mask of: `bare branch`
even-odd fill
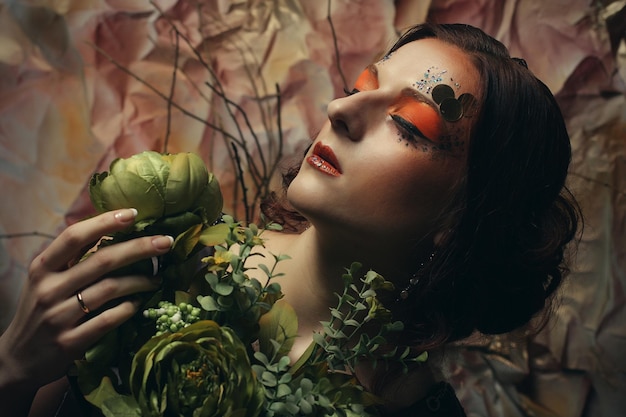
[[[337,38],[333,22],[331,16],[331,0],[328,0],[327,15],[327,20],[329,23],[331,29],[334,46],[336,62],[337,69],[341,77],[343,85],[344,90],[348,89],[347,83],[341,67],[340,61],[340,57]]]
[[[164,141],[163,150],[166,154],[167,151],[169,140],[171,128],[171,113],[172,103],[175,91],[175,87],[177,78],[178,67],[179,49],[179,37],[178,32],[175,32],[174,63],[170,93],[167,102],[167,122],[166,133]]]

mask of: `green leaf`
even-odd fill
[[[276,262],[280,262],[282,261],[291,259],[292,258],[288,255],[284,254],[279,254],[281,255],[273,255]]]
[[[282,356],[288,353],[291,349],[297,335],[298,325],[297,315],[291,306],[285,300],[278,300],[270,310],[259,319],[259,345],[260,351],[265,353],[269,358],[276,354]],[[277,353],[270,341],[274,340],[283,346]]]
[[[358,262],[353,262],[350,267],[349,271],[350,275],[354,276],[361,268],[362,266],[362,264]]]
[[[200,234],[199,239],[199,243],[205,246],[213,246],[224,243],[229,232],[229,228],[227,224],[221,223],[216,225],[205,228]]]
[[[97,388],[85,396],[86,400],[100,409],[106,417],[141,417],[141,412],[134,398],[120,394],[114,389],[110,378],[104,377]]]
[[[258,351],[253,353],[254,358],[260,362],[265,366],[269,366],[269,361],[266,355],[262,352],[261,352]]]
[[[141,417],[141,411],[136,401],[133,397],[124,395],[119,397],[109,399],[105,401],[101,410],[105,417]]]
[[[231,294],[233,292],[234,288],[233,286],[227,283],[219,282],[212,286],[212,288],[216,293],[222,296],[227,296]]]
[[[279,384],[277,388],[277,392],[276,393],[277,397],[284,397],[292,393],[292,391],[290,387],[288,385],[284,384]]]
[[[279,384],[287,384],[291,382],[293,378],[292,374],[288,373],[284,373],[278,380]],[[289,359],[286,355],[285,357],[288,359]]]
[[[186,259],[196,246],[198,242],[199,233],[202,227],[201,223],[191,227],[182,233],[176,236],[175,240],[172,246],[171,252],[175,255],[177,259],[182,260]]]
[[[313,342],[317,344],[318,345],[323,346],[325,343],[325,337],[321,333],[315,332],[312,336]]]
[[[376,292],[374,290],[370,289],[367,290],[360,294],[360,297],[364,299],[367,298],[371,297],[375,297],[376,296]]]
[[[322,336],[318,333],[313,333],[313,337],[314,341],[310,344],[302,355],[296,361],[291,367],[289,371],[292,375],[296,375],[298,372],[309,360],[318,347],[319,345],[315,340],[316,336]],[[301,380],[301,385],[303,382]]]
[[[264,264],[258,264],[258,268],[262,270],[266,275],[266,276],[270,277],[271,275],[271,273],[268,267]]]
[[[273,387],[277,385],[277,381],[276,377],[273,373],[266,371],[261,376],[261,380],[264,385],[269,387]]]
[[[281,287],[279,283],[273,282],[267,286],[266,291],[270,294],[279,294],[281,291]]]
[[[274,223],[270,223],[265,226],[265,229],[269,230],[278,231],[282,231],[283,229],[283,228],[280,224]]]
[[[400,356],[400,359],[404,359],[409,355],[410,351],[410,347],[407,346],[404,350]]]
[[[337,319],[341,320],[343,319],[343,315],[339,310],[335,308],[331,308],[330,311],[332,316],[337,318]]]
[[[367,306],[360,302],[359,302],[354,306],[356,311],[361,311],[367,309]]]
[[[246,280],[247,279],[243,272],[237,271],[238,272],[233,272],[231,275],[232,280],[237,284],[243,284]],[[260,290],[260,285],[259,287],[259,292]]]
[[[206,311],[212,312],[216,311],[220,311],[221,309],[218,305],[213,297],[209,296],[198,296],[198,301],[202,308]]]

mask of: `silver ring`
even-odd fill
[[[81,291],[79,291],[76,293],[76,297],[80,306],[80,307],[85,314],[91,313],[90,312],[90,310],[85,303],[82,296]]]

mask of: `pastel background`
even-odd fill
[[[624,415],[626,408],[626,302],[626,0],[436,0],[430,1],[354,0],[201,0],[4,0],[0,2],[0,266],[0,330],[10,322],[30,260],[66,225],[92,213],[85,185],[92,173],[106,170],[113,159],[148,149],[173,152],[190,151],[198,152],[221,181],[226,197],[226,211],[242,219],[256,217],[258,197],[275,185],[275,172],[298,156],[324,120],[326,104],[350,85],[363,67],[387,48],[404,26],[422,21],[461,22],[478,26],[507,45],[513,56],[525,58],[531,70],[555,92],[566,117],[575,153],[569,183],[582,204],[586,218],[585,230],[555,319],[536,337],[517,335],[478,339],[449,349],[446,369],[469,416],[499,416],[610,417]]]

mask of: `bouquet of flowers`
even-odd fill
[[[313,343],[294,364],[288,356],[297,333],[297,317],[293,309],[283,300],[276,265],[288,257],[278,254],[249,268],[246,261],[252,256],[262,256],[253,250],[264,243],[263,232],[268,229],[279,230],[280,226],[271,223],[259,228],[256,224],[243,225],[227,215],[221,216],[222,199],[218,184],[196,154],[165,155],[154,152],[145,152],[126,159],[118,159],[112,163],[109,172],[94,175],[90,184],[90,194],[95,207],[101,211],[125,207],[137,207],[139,214],[133,227],[102,241],[100,245],[108,245],[145,234],[166,233],[176,237],[171,252],[157,263],[163,278],[162,289],[146,297],[144,309],[131,320],[105,337],[87,353],[85,359],[77,362],[75,372],[82,396],[105,416],[194,416],[223,417],[322,416],[374,416],[379,399],[364,390],[354,375],[357,360],[398,361],[405,366],[412,361],[425,361],[426,354],[414,357],[407,348],[400,352],[396,349],[382,351],[389,333],[402,330],[402,323],[392,321],[391,315],[378,300],[376,291],[393,289],[393,285],[373,270],[359,276],[360,265],[354,262],[343,275],[344,291],[337,295],[337,306],[329,310],[329,320],[321,323],[323,332],[313,334]],[[153,261],[144,261],[130,266],[120,273],[152,271]],[[266,278],[263,282],[249,276],[250,268],[259,268]]]

